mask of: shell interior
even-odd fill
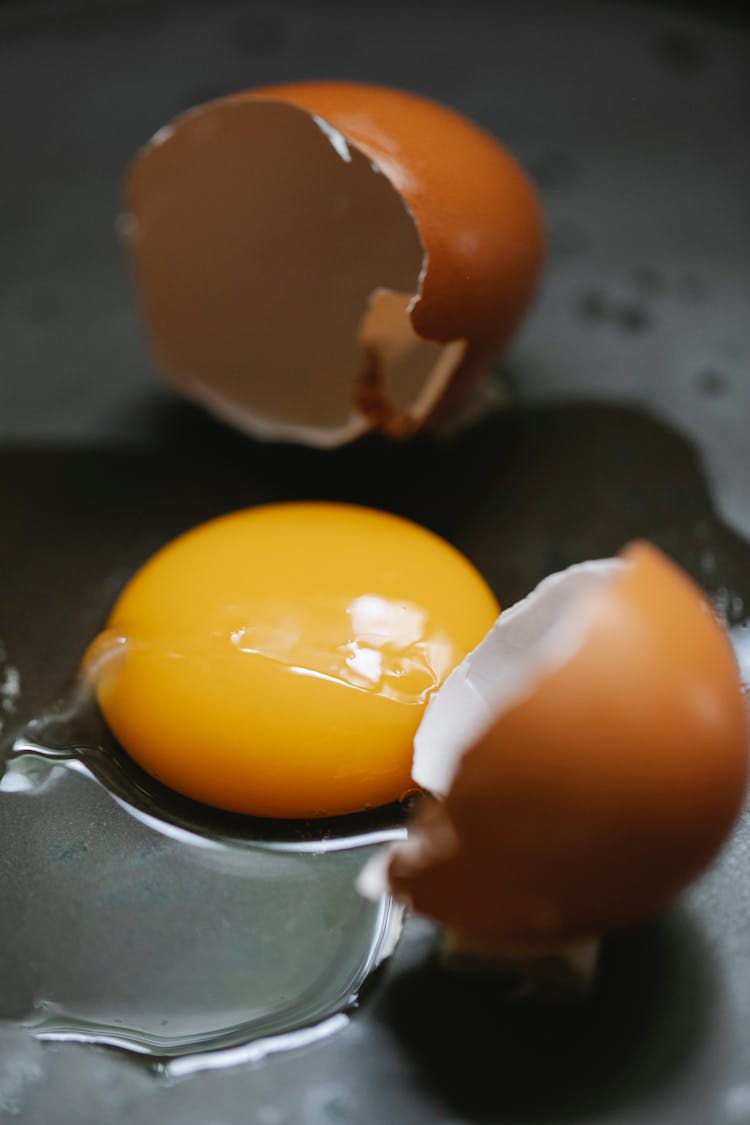
[[[234,95],[192,110],[158,133],[134,161],[127,182],[127,214],[119,225],[132,259],[157,362],[175,385],[236,426],[262,437],[298,440],[318,446],[336,446],[375,426],[398,434],[415,428],[431,408],[464,354],[464,341],[442,344],[422,339],[412,327],[411,312],[420,295],[426,265],[424,249],[411,212],[386,175],[326,121],[292,105]]]

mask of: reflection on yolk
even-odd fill
[[[160,550],[131,580],[113,609],[106,632],[91,646],[87,662],[106,721],[129,754],[156,778],[190,797],[227,809],[263,816],[306,817],[352,812],[400,798],[411,786],[412,741],[429,694],[487,631],[499,608],[479,573],[457,551],[425,529],[385,513],[335,504],[281,504],[238,512],[200,526]]]
[[[251,624],[241,626],[231,633],[231,642],[242,652],[281,662],[289,672],[341,683],[406,703],[422,702],[435,684],[441,682],[455,662],[452,643],[429,620],[425,608],[403,601],[394,603],[374,593],[355,597],[350,603],[331,597],[318,598],[312,592],[307,602],[293,606],[273,601],[258,605]]]

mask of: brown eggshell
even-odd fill
[[[520,952],[553,950],[647,916],[664,905],[710,862],[724,841],[741,807],[748,771],[748,718],[736,661],[728,637],[699,589],[667,558],[650,545],[637,544],[624,551],[626,566],[579,603],[582,639],[569,658],[545,674],[491,722],[463,756],[444,802],[434,802],[414,828],[410,842],[391,856],[388,877],[394,894],[458,932]]]
[[[330,446],[351,440],[372,427],[405,435],[461,403],[498,349],[506,343],[530,300],[542,257],[541,217],[535,192],[517,163],[496,141],[460,115],[416,95],[355,83],[309,82],[261,88],[196,107],[159,131],[133,162],[126,181],[127,212],[122,225],[158,364],[175,386],[231,422],[258,435]]]
[[[261,88],[249,96],[286,101],[321,116],[366,154],[385,174],[409,206],[427,256],[421,294],[412,311],[413,326],[423,338],[445,342],[466,338],[469,346],[460,372],[463,380],[475,375],[510,338],[526,309],[536,284],[543,256],[543,224],[537,196],[522,168],[505,148],[467,118],[431,100],[402,91],[356,83],[332,82],[301,82]],[[450,394],[454,400],[467,392],[454,381]]]

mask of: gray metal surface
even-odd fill
[[[264,500],[309,496],[354,500],[400,511],[444,534],[470,554],[508,605],[549,571],[579,558],[608,554],[637,534],[661,544],[698,578],[734,624],[744,621],[750,594],[750,517],[750,316],[750,147],[747,142],[750,36],[740,24],[673,6],[608,3],[384,3],[368,9],[341,3],[154,3],[2,4],[0,12],[0,716],[5,730],[38,712],[68,679],[123,581],[142,558],[177,531],[221,511]],[[207,96],[260,82],[317,75],[390,82],[450,101],[501,136],[536,174],[548,218],[551,257],[539,299],[503,368],[519,405],[446,443],[423,438],[406,448],[373,440],[331,456],[247,442],[171,398],[154,380],[114,231],[122,168],[134,149],[171,114]],[[326,1041],[249,1066],[166,1083],[117,1051],[40,1043],[0,1023],[0,1114],[30,1125],[121,1123],[307,1125],[323,1123],[595,1122],[610,1125],[750,1123],[750,826],[745,819],[719,862],[670,914],[607,942],[599,987],[578,1010],[522,1009],[509,1003],[494,980],[455,980],[435,966],[432,928],[413,919],[394,958],[376,978],[348,1026]],[[0,856],[0,911],[8,911],[11,873]],[[9,963],[0,948],[0,988]]]

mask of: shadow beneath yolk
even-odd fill
[[[569,1002],[513,998],[511,982],[495,973],[454,971],[441,966],[436,953],[390,978],[372,1014],[392,1031],[427,1085],[463,1120],[536,1122],[598,1119],[598,1114],[635,1101],[685,1067],[703,1037],[714,1003],[718,985],[711,954],[693,922],[679,909],[655,921],[608,936],[604,943],[595,985],[583,999]]]
[[[388,840],[398,837],[405,822],[406,806],[396,802],[346,815],[311,818],[271,818],[231,812],[199,802],[166,786],[142,768],[128,755],[108,729],[90,691],[76,684],[55,706],[37,716],[24,728],[15,744],[11,736],[7,741],[8,763],[23,761],[25,755],[32,754],[30,770],[37,756],[51,764],[57,761],[78,761],[114,796],[139,813],[210,840],[230,843],[299,848],[322,852],[366,841]],[[0,773],[5,756],[4,740],[0,747]]]

